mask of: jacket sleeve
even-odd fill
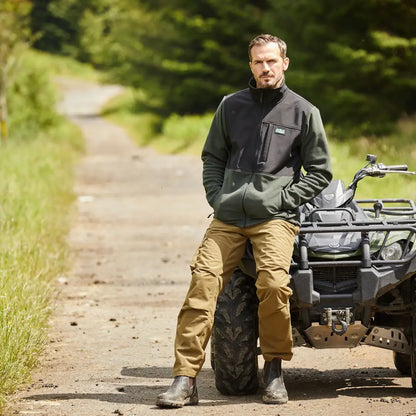
[[[317,195],[328,185],[332,178],[332,172],[328,145],[324,128],[319,110],[314,106],[305,121],[305,129],[300,146],[300,154],[303,168],[307,175],[301,175],[300,180],[282,191],[282,203],[284,209],[294,209],[307,202]]]
[[[222,100],[214,116],[205,144],[202,151],[203,171],[203,185],[205,189],[207,202],[212,206],[223,184],[225,170],[229,153],[229,141],[225,119],[225,99]]]

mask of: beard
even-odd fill
[[[279,78],[277,78],[274,74],[272,75],[268,74],[264,74],[262,75],[256,79],[256,84],[257,88],[266,89],[274,89],[279,88],[283,81],[283,76]]]

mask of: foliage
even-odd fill
[[[416,113],[416,82],[413,75],[416,64],[416,0],[335,0],[324,0],[320,2],[281,0],[228,0],[120,0],[116,2],[109,0],[35,0],[32,15],[33,25],[44,33],[37,44],[46,49],[66,53],[105,69],[111,73],[114,81],[147,91],[147,109],[166,116],[171,113],[184,114],[204,113],[215,108],[223,95],[245,87],[250,74],[247,62],[247,44],[254,35],[263,32],[270,32],[287,40],[291,64],[287,75],[288,85],[320,108],[325,122],[333,125],[339,136],[349,137],[364,134],[384,135],[400,117]]]
[[[59,81],[60,77],[88,80],[94,82],[100,82],[105,80],[105,75],[94,69],[92,65],[80,62],[70,57],[61,55],[54,55],[36,50],[30,50],[29,55],[37,67],[44,68],[48,68],[48,73],[53,74],[53,78]],[[48,75],[49,80],[52,75]]]
[[[5,398],[26,380],[46,339],[51,300],[54,288],[52,281],[66,271],[68,264],[68,250],[66,238],[70,221],[71,207],[73,200],[73,165],[82,146],[79,132],[61,120],[55,127],[54,131],[43,134],[38,133],[30,142],[12,140],[0,153],[0,175],[5,179],[1,182],[0,227],[0,286],[1,290],[0,303],[0,406],[4,404]]]
[[[4,0],[0,5],[0,69],[9,71],[16,59],[15,52],[19,45],[30,40],[29,39],[31,34],[29,26],[29,21],[28,17],[31,9],[31,2],[24,0]]]
[[[113,2],[106,0],[89,0],[83,3],[84,11],[80,19],[74,9],[71,19],[79,22],[77,46],[82,56],[87,57],[98,66],[110,70],[116,81],[137,88],[145,86],[153,100],[147,103],[150,108],[161,110],[165,115],[171,112],[184,113],[196,113],[215,108],[221,97],[237,88],[244,88],[247,84],[249,74],[247,62],[247,44],[251,37],[257,32],[265,0],[259,1],[250,0],[225,2],[217,0],[205,0],[198,2],[187,0],[142,1],[124,0]],[[56,0],[50,2],[49,12],[60,6],[61,14],[73,0]]]
[[[260,23],[264,1],[247,0],[238,2],[233,1],[207,0],[198,2],[181,0],[174,1],[146,2],[146,13],[157,17],[147,24],[148,28],[144,27],[143,33],[137,33],[141,42],[139,54],[133,51],[134,67],[139,69],[137,80],[133,85],[135,87],[148,86],[150,91],[160,97],[166,112],[184,113],[202,113],[217,106],[222,96],[237,89],[246,88],[249,76],[247,50],[248,42],[258,30]]]
[[[83,148],[80,132],[55,113],[56,95],[45,59],[39,59],[39,54],[28,51],[22,57],[21,64],[15,67],[14,82],[8,90],[10,109],[11,140],[0,150],[0,174],[2,178],[0,185],[0,335],[0,407],[4,404],[6,397],[22,384],[28,377],[46,340],[51,301],[54,291],[53,280],[66,271],[68,264],[68,248],[66,238],[70,224],[73,199],[73,165]]]
[[[58,122],[55,109],[57,99],[55,87],[52,84],[49,72],[45,70],[45,66],[38,59],[38,55],[28,51],[22,56],[20,65],[15,68],[14,81],[8,88],[8,94],[11,138],[18,140],[29,139],[35,135],[38,131],[52,127]]]
[[[95,36],[94,41],[99,47],[101,40],[98,36],[103,33],[95,26],[91,27],[85,26],[84,22],[89,20],[88,15],[90,14],[95,16],[99,19],[103,18],[107,8],[115,2],[108,0],[32,0],[33,4],[31,16],[31,27],[33,32],[39,34],[34,46],[41,50],[70,56],[84,61],[88,61],[89,57],[82,45],[82,38],[85,30]]]
[[[10,53],[22,40],[28,40],[31,34],[30,30],[28,17],[31,9],[31,1],[27,0],[4,0],[0,5],[0,61],[1,65],[7,64],[11,58]]]
[[[39,34],[34,46],[44,50],[57,53],[62,53],[76,57],[78,54],[78,45],[79,33],[78,22],[89,2],[88,1],[66,0],[54,1],[56,0],[32,0],[33,6],[31,16],[32,17],[31,28],[33,32]]]
[[[19,141],[32,139],[40,131],[49,130],[57,126],[60,119],[56,112],[56,105],[59,98],[55,87],[54,77],[59,76],[82,77],[89,80],[98,81],[103,78],[101,74],[88,65],[80,63],[67,57],[57,57],[29,49],[22,54],[19,60],[19,64],[14,67],[13,82],[8,85],[7,94],[9,111],[10,139]]]
[[[307,97],[320,107],[326,121],[340,127],[337,132],[346,136],[361,134],[383,134],[391,128],[396,120],[406,114],[416,113],[416,83],[413,70],[416,66],[416,2],[412,0],[399,1],[395,0],[368,0],[364,2],[359,0],[339,1],[325,0],[318,3],[305,0],[292,1],[283,0],[278,2],[270,2],[273,12],[266,15],[265,26],[272,29],[278,27],[281,36],[288,41],[289,54],[293,59],[293,63],[287,74],[290,85]]]
[[[28,44],[31,35],[29,25],[29,21],[28,17],[31,9],[31,2],[26,0],[4,0],[0,5],[0,135],[3,141],[8,137],[8,106],[7,93],[8,89],[12,83],[11,78],[12,73],[18,61],[20,51]]]

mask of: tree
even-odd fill
[[[31,9],[31,2],[26,0],[4,0],[0,5],[0,132],[2,141],[5,142],[8,136],[7,122],[8,116],[8,111],[7,92],[11,81],[12,71],[18,60],[21,50],[27,46],[29,41],[30,36],[29,21],[28,17]]]
[[[146,1],[120,0],[104,17],[90,13],[88,21],[84,20],[81,25],[84,29],[84,40],[82,44],[90,51],[93,61],[108,68],[118,81],[148,91],[149,103],[164,113],[198,113],[214,109],[218,104],[222,96],[247,85],[249,75],[247,49],[247,42],[257,33],[264,1],[246,0],[242,1],[202,0],[197,2],[190,0],[172,0]],[[100,43],[92,42],[94,28],[101,28]]]
[[[36,20],[34,27],[43,29],[42,44],[84,60],[89,61],[112,74],[113,80],[146,92],[147,106],[161,113],[201,113],[215,109],[222,96],[246,86],[250,74],[247,62],[247,44],[252,37],[262,32],[272,33],[287,40],[291,64],[287,74],[288,85],[320,107],[325,122],[333,124],[342,133],[355,136],[361,134],[381,134],[387,131],[399,117],[416,112],[416,83],[414,75],[416,64],[416,0],[323,0],[317,3],[306,0],[117,0],[33,0],[35,7],[31,17]]]
[[[354,0],[342,1],[324,0],[320,2],[282,0],[278,2],[269,1],[273,11],[265,16],[264,24],[266,28],[279,28],[279,33],[288,43],[288,55],[293,58],[287,77],[292,87],[310,99],[321,108],[325,121],[330,122],[336,126],[345,134],[351,135],[366,134],[382,134],[389,130],[393,122],[402,116],[416,113],[416,84],[414,73],[416,66],[416,0]]]

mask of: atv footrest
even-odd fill
[[[396,328],[374,327],[371,331],[369,335],[367,335],[363,343],[363,344],[391,350],[405,354],[410,354],[411,348],[403,332]]]

